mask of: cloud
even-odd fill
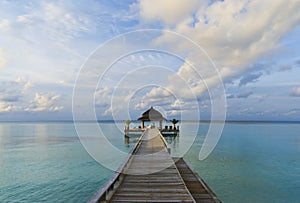
[[[293,68],[297,68],[300,67],[300,61],[299,59],[290,64],[282,65],[278,68],[279,73],[280,72],[289,71],[293,69]]]
[[[241,86],[245,85],[249,83],[252,83],[258,80],[263,74],[264,73],[258,72],[260,73],[255,73],[249,74],[242,76],[242,78],[239,83],[239,86]]]
[[[288,71],[292,69],[292,66],[288,65],[283,65],[279,67],[278,70],[280,72]]]
[[[167,25],[171,25],[175,24],[184,19],[188,17],[191,13],[196,11],[198,7],[200,2],[197,0],[184,0],[186,1],[178,0],[140,0],[139,2],[140,14],[142,18],[148,21],[159,20],[157,21],[162,21]]]
[[[8,95],[6,96],[0,96],[0,100],[6,102],[11,102],[12,103],[20,101],[21,96],[19,95]]]
[[[73,82],[76,75],[75,73],[82,62],[82,53],[85,46],[81,46],[82,41],[87,37],[83,35],[90,34],[94,31],[96,21],[91,19],[91,14],[95,11],[95,7],[91,8],[91,12],[86,12],[85,6],[77,6],[81,3],[75,4],[68,2],[52,2],[47,1],[35,2],[31,2],[30,5],[18,4],[13,0],[1,6],[0,34],[2,37],[0,40],[0,69],[6,66],[8,71],[11,71],[13,76],[19,75],[28,77],[35,83],[55,83],[58,81],[65,81],[65,85],[69,85]],[[32,82],[26,84],[25,90],[32,86]],[[75,38],[80,39],[74,43]],[[44,76],[47,72],[47,77]],[[5,75],[3,77],[10,77]],[[80,52],[78,46],[80,46]]]
[[[262,102],[265,101],[269,96],[270,98],[270,94],[265,94],[261,95],[257,95],[256,98],[257,98],[259,102]]]
[[[236,95],[236,98],[247,98],[254,93],[251,91],[245,91],[247,92],[243,92]]]
[[[24,87],[29,81],[27,81],[23,78],[18,77],[13,81],[1,81],[0,84],[0,112],[7,112],[22,111],[24,103],[25,94]]]
[[[234,94],[230,94],[226,96],[227,99],[231,99],[236,97],[235,96]]]
[[[300,87],[296,87],[292,89],[290,93],[291,96],[296,97],[300,97]]]
[[[57,104],[59,101],[60,95],[52,93],[48,93],[44,94],[37,92],[33,94],[31,89],[33,86],[31,82],[23,77],[18,77],[12,81],[0,81],[0,112],[18,112],[31,111],[35,112],[48,111],[58,111],[63,109],[63,106]]]
[[[96,90],[94,95],[96,107],[104,109],[106,109],[110,108],[111,102],[111,97],[114,89],[107,86],[106,86],[101,89],[98,89]],[[108,111],[104,114],[106,115],[108,112]]]
[[[4,51],[1,47],[0,49],[0,70],[4,68],[5,68],[6,64],[7,64],[7,60],[5,56]]]
[[[17,77],[15,81],[14,82],[22,86],[23,86],[22,92],[24,93],[28,91],[33,85],[30,81],[28,81],[22,77]]]
[[[42,2],[39,4],[37,4],[35,10],[25,14],[17,16],[15,23],[25,26],[32,29],[38,29],[42,32],[47,34],[51,39],[56,40],[63,42],[71,39],[83,33],[89,32],[93,30],[94,24],[79,8],[68,4],[63,4],[60,2],[55,3],[51,2]]]
[[[35,112],[46,111],[59,111],[63,109],[63,106],[59,106],[56,104],[60,97],[61,96],[56,94],[50,93],[43,94],[37,93],[35,93],[35,97],[34,98],[31,102],[29,106],[25,108],[25,111],[31,111]]]
[[[174,96],[166,89],[159,87],[155,87],[157,88],[153,88],[147,93],[143,96],[141,98],[134,107],[137,110],[142,110],[149,107],[150,106],[167,106],[171,105],[174,100]]]
[[[259,64],[259,61],[268,62],[265,57],[276,57],[287,52],[280,47],[288,45],[295,38],[286,38],[300,22],[299,1],[291,0],[284,2],[279,0],[271,1],[253,1],[243,0],[235,2],[230,1],[162,0],[147,0],[129,1],[134,3],[111,1],[98,1],[88,0],[75,3],[68,1],[50,1],[34,1],[28,4],[20,4],[14,1],[5,2],[1,8],[0,35],[4,37],[0,38],[0,60],[1,80],[17,78],[9,82],[0,82],[0,99],[2,111],[53,111],[61,109],[66,105],[61,105],[61,100],[70,100],[70,89],[64,89],[68,85],[72,85],[78,70],[85,56],[98,44],[118,34],[140,28],[161,28],[170,29],[191,39],[199,45],[212,59],[224,83],[233,81],[233,85],[246,85],[261,78],[260,74],[266,74],[265,69],[284,71],[290,70],[287,65],[280,67],[273,67],[264,66],[257,70],[253,64]],[[175,98],[160,88],[153,86],[137,96],[136,101],[142,98],[143,101],[128,104],[140,110],[145,109],[152,105],[161,105],[169,112],[175,115],[179,109],[194,109],[189,101],[193,96],[201,102],[208,88],[217,86],[220,82],[216,73],[210,65],[202,60],[203,56],[199,57],[185,40],[175,39],[165,33],[153,41],[159,48],[170,47],[179,52],[185,52],[185,62],[172,61],[164,64],[171,71],[163,75],[148,71],[149,75],[142,71],[135,77],[130,77],[121,86],[128,89],[117,93],[114,97],[119,106],[112,106],[110,99],[113,91],[105,88],[96,95],[97,112],[111,114],[112,107],[121,109],[131,101],[130,97],[133,93],[128,90],[130,86],[142,87],[143,83],[138,81],[152,77],[158,80],[145,82],[156,84],[161,80],[165,83],[160,85],[179,98]],[[140,66],[150,64],[154,61],[167,60],[161,53],[162,58],[158,59],[157,53],[149,51],[145,54],[136,54],[127,58],[128,66],[120,65],[123,72],[116,71],[117,78],[113,73],[104,78],[111,87],[118,83],[114,83],[109,80],[121,80],[123,75]],[[250,97],[249,102],[259,98],[246,92],[239,93],[242,88],[226,98],[245,98]],[[131,42],[124,40],[124,45],[134,46],[140,45],[135,38]],[[97,77],[100,61],[96,61],[95,70],[91,75]],[[291,67],[299,66],[300,62],[294,62]],[[196,70],[192,69],[188,62],[192,62]],[[232,99],[231,102],[239,102],[239,99]],[[177,82],[180,77],[186,81]],[[56,87],[65,87],[60,89],[54,92]],[[139,8],[139,20],[136,12]],[[203,73],[200,78],[197,72]],[[287,61],[284,57],[280,62]],[[86,99],[82,93],[82,100]],[[60,86],[56,83],[61,80]],[[297,93],[291,93],[294,97]]]
[[[187,36],[202,47],[212,59],[216,65],[220,75],[225,82],[236,78],[243,77],[240,84],[243,85],[256,80],[263,74],[259,73],[242,76],[254,67],[250,64],[255,64],[260,60],[266,57],[270,57],[270,52],[275,53],[280,49],[280,45],[279,41],[283,38],[299,24],[300,20],[300,2],[297,0],[292,0],[288,1],[289,6],[286,6],[286,2],[280,0],[270,1],[253,1],[243,0],[238,2],[228,1],[216,1],[204,7],[198,5],[197,9],[186,9],[184,15],[178,15],[174,11],[172,18],[166,13],[159,11],[160,15],[151,9],[145,15],[145,2],[140,0],[141,12],[141,16],[147,16],[147,19],[155,22],[174,23],[174,31]],[[207,64],[203,64],[201,60],[186,40],[179,40],[171,36],[166,32],[157,39],[156,43],[173,47],[174,50],[190,52],[185,61],[192,61],[197,64],[202,64],[195,67],[198,71],[203,72],[203,80],[209,87],[219,85],[218,77]],[[193,88],[197,90],[197,95],[202,94],[204,88],[203,83],[199,83]],[[175,6],[186,8],[185,7],[188,3],[182,1]],[[172,8],[172,1],[165,1],[166,7]],[[183,66],[178,73],[182,72],[189,66]],[[188,75],[193,78],[192,71]],[[179,17],[183,19],[178,20]]]
[[[21,77],[17,77],[14,81],[1,81],[0,84],[0,101],[4,102],[9,106],[13,103],[22,102],[24,97],[25,97],[27,92],[30,88],[32,86],[31,82]],[[11,108],[11,110],[15,109],[16,108]],[[3,104],[2,104],[3,106],[5,105]]]
[[[286,116],[292,116],[296,114],[300,114],[300,109],[296,108],[295,109],[291,109],[287,112],[282,115]]]
[[[7,112],[17,111],[20,110],[20,107],[13,105],[12,105],[7,102],[1,101],[0,99],[0,113]]]
[[[246,91],[236,94],[230,94],[226,96],[227,99],[240,98],[247,98],[254,93],[251,91]]]

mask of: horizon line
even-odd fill
[[[190,119],[192,120],[179,120],[179,122],[196,122],[211,123],[209,122],[216,123],[300,123],[300,120],[223,120],[225,121],[219,120],[210,120],[206,119],[202,120],[196,120]],[[74,123],[75,122],[87,122],[87,123],[91,122],[95,122],[94,120],[82,120],[78,121],[70,120],[9,120],[5,121],[0,121],[0,123],[10,123],[14,122],[19,123],[25,122],[24,123],[34,122],[38,123],[47,122],[70,122]],[[105,119],[99,119],[101,120],[96,120],[96,122],[118,122],[116,123],[123,122],[128,119],[121,120]],[[140,121],[134,120],[130,120],[133,122],[138,122]]]

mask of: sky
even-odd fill
[[[33,1],[1,0],[0,8],[0,121],[27,121],[72,120],[73,116],[80,120],[101,119],[135,119],[152,105],[159,110],[168,118],[191,119],[300,121],[300,0],[269,0],[261,1],[241,0],[237,1],[197,0],[132,0],[128,1],[106,0],[81,0],[77,1],[65,0],[61,1],[49,0]]]

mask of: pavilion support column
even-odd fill
[[[160,120],[159,123],[159,128],[162,129],[162,120]]]
[[[144,121],[142,121],[142,129],[144,129]]]

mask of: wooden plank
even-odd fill
[[[132,157],[130,165],[124,171],[131,174],[141,174],[139,175],[126,175],[120,185],[116,190],[110,200],[112,202],[118,201],[119,202],[124,201],[139,202],[145,200],[152,202],[175,202],[179,200],[179,202],[185,201],[190,202],[195,202],[186,187],[173,161],[168,152],[166,143],[157,129],[151,129],[146,131],[139,147],[135,154],[136,156]]]
[[[182,177],[187,187],[191,193],[196,202],[210,202],[219,203],[221,202],[207,185],[191,167],[187,164],[183,158],[174,158],[175,164],[181,174]]]
[[[133,199],[129,200],[115,199],[117,200],[112,200],[109,202],[170,202],[168,203],[173,202],[193,202],[192,200],[188,199],[175,199],[171,200],[165,199],[147,199],[143,200],[141,199],[137,200]]]

